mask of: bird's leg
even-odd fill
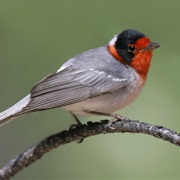
[[[75,125],[82,125],[82,124],[78,118],[75,114],[71,113],[71,114],[75,120],[77,124]]]
[[[99,112],[93,111],[85,110],[86,113],[97,115],[101,115],[106,116],[113,117],[113,119],[109,121],[108,125],[111,129],[115,129],[112,127],[112,123],[118,120],[122,120],[126,121],[129,120],[129,119],[123,116],[117,114],[113,114],[109,113]]]
[[[81,125],[82,125],[82,124],[78,118],[75,114],[71,113],[71,115],[72,115],[76,122],[76,124],[72,124],[70,127],[70,129],[73,129]],[[78,140],[77,143],[82,143],[84,140],[84,138],[82,138]]]

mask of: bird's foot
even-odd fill
[[[116,114],[110,114],[111,118],[112,117],[114,118],[108,122],[108,125],[110,129],[115,129],[113,126],[113,122],[115,122],[119,120],[122,121],[128,121],[129,119],[123,116]]]
[[[114,118],[111,120],[109,120],[108,126],[110,127],[108,128],[115,129],[112,125],[113,122],[120,120],[125,121],[129,120],[129,119],[123,116],[117,114],[113,114],[109,113],[99,112],[93,111],[85,110],[86,113],[97,115],[100,115],[112,117]]]

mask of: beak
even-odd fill
[[[160,45],[156,43],[152,42],[150,42],[149,45],[144,48],[140,50],[140,52],[149,51],[151,51],[155,49],[160,47]]]

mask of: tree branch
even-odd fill
[[[59,133],[50,136],[43,140],[38,144],[15,158],[5,165],[0,171],[0,180],[5,180],[9,179],[25,167],[30,165],[34,162],[39,159],[46,153],[59,146],[76,141],[81,140],[88,137],[100,134],[113,133],[123,133],[127,132],[132,133],[141,133],[150,135],[161,139],[169,142],[177,146],[180,146],[180,134],[172,130],[157,125],[153,125],[146,123],[133,120],[117,121],[113,122],[110,127],[108,120],[103,120],[100,122],[88,122],[87,125],[81,125],[73,129],[67,130],[65,130]]]

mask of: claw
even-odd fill
[[[115,118],[113,119],[108,122],[108,127],[111,129],[116,129],[112,126],[113,122],[120,120],[121,121],[128,121],[129,119],[123,116],[121,116],[117,114],[111,114],[112,118],[113,117]]]
[[[70,130],[74,129],[83,124],[79,123],[77,124],[72,124],[69,129]],[[79,144],[83,142],[84,140],[84,138],[82,138],[76,141],[78,144]]]
[[[79,144],[82,143],[84,140],[84,138],[82,138],[78,140],[75,142]]]
[[[120,120],[125,121],[129,120],[129,119],[123,116],[116,114],[112,114],[112,117],[114,117],[113,121]]]

